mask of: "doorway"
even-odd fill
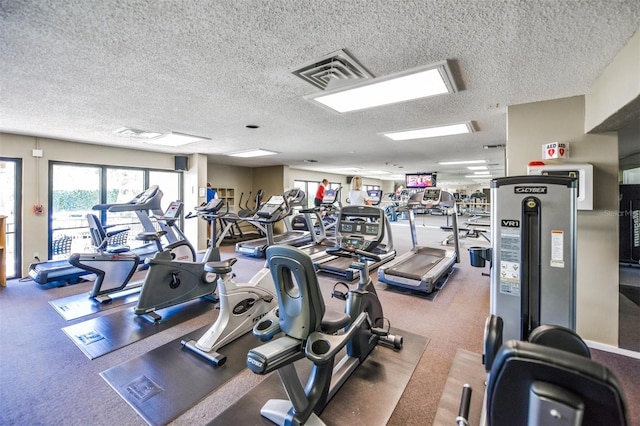
[[[6,216],[6,253],[7,257],[6,268],[7,279],[18,278],[22,270],[21,245],[21,222],[22,190],[21,186],[22,178],[22,159],[0,157],[0,187],[3,189],[0,192],[0,215]]]

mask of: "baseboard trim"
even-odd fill
[[[599,350],[613,353],[629,357],[636,359],[640,359],[640,352],[636,352],[629,350],[624,349],[611,345],[605,344],[598,342],[587,340],[585,340],[586,344],[591,348]]]

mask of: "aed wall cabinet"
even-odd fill
[[[573,177],[578,179],[577,197],[577,210],[593,210],[593,164],[563,163],[563,164],[533,165],[527,167],[527,175],[534,175],[563,176]]]

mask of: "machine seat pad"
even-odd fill
[[[166,231],[161,231],[157,232],[151,231],[145,231],[138,234],[137,233],[136,239],[144,241],[152,241],[159,240],[162,236],[166,234]]]
[[[348,326],[351,320],[350,316],[346,313],[333,310],[327,307],[321,321],[321,331],[328,334],[332,334],[337,332],[339,330]]]
[[[575,331],[565,327],[554,325],[540,325],[531,332],[528,338],[528,342],[551,347],[571,352],[591,359],[590,349],[584,341]]]
[[[116,254],[124,253],[130,251],[130,247],[126,245],[115,245],[111,246],[107,246],[105,250],[105,251],[109,253]]]
[[[628,425],[627,405],[621,385],[611,371],[603,365],[584,356],[548,346],[515,340],[509,340],[501,347],[497,354],[492,367],[487,386],[487,416],[488,424],[526,424],[529,412],[530,389],[535,382],[542,382],[557,386],[577,395],[584,403],[583,424],[605,424]]]
[[[205,263],[204,268],[205,272],[212,272],[218,274],[227,274],[232,272],[232,267],[236,262],[238,258],[231,258],[226,260],[220,261],[214,261]]]

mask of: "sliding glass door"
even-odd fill
[[[93,206],[100,204],[127,203],[150,186],[158,185],[164,194],[161,205],[164,211],[171,201],[179,200],[181,196],[181,173],[173,171],[161,171],[138,168],[127,168],[69,163],[51,162],[49,170],[50,174],[50,200],[49,259],[66,259],[70,253],[90,251],[92,245],[86,215],[90,213],[96,215],[104,226],[119,226],[129,228],[128,232],[121,234],[122,240],[118,240],[118,244],[126,244],[132,247],[145,244],[134,237],[144,230],[135,212],[131,211],[113,212],[93,210]]]
[[[50,168],[50,202],[49,259],[67,259],[71,253],[87,252],[92,245],[87,223],[86,214],[92,211],[93,206],[101,202],[100,191],[102,172],[101,167],[53,163]]]

